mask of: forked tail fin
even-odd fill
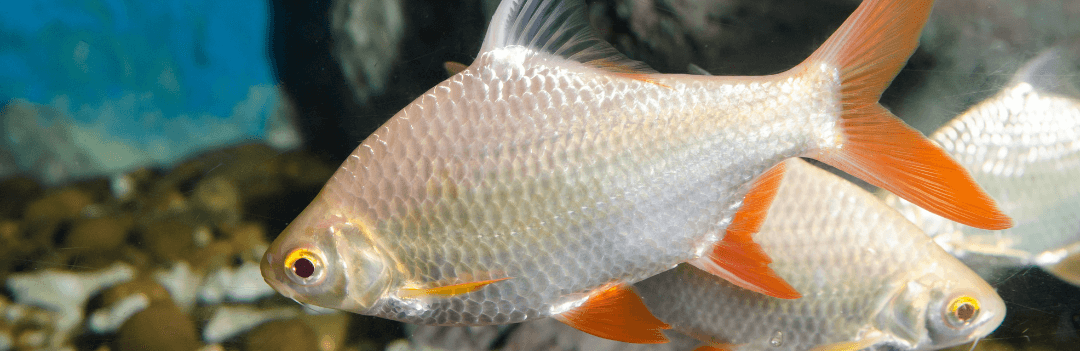
[[[1011,219],[999,210],[994,202],[973,180],[969,173],[939,147],[933,144],[923,135],[904,123],[878,103],[880,96],[916,48],[919,35],[931,11],[933,0],[866,0],[823,45],[806,60],[804,64],[826,63],[839,69],[841,82],[841,126],[843,138],[839,147],[823,150],[810,156],[891,192],[917,205],[951,220],[974,227],[993,230],[1011,227]]]

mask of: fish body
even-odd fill
[[[797,159],[787,161],[786,174],[764,224],[755,239],[773,260],[771,267],[804,295],[800,299],[788,300],[772,298],[743,289],[689,265],[684,265],[638,283],[635,287],[653,314],[679,332],[691,335],[712,345],[723,345],[732,350],[833,350],[844,349],[935,350],[972,341],[991,333],[1005,317],[1005,305],[994,289],[962,263],[937,246],[924,232],[865,190],[833,174]],[[956,317],[965,302],[972,308],[966,322]]]
[[[1075,284],[1080,284],[1080,270],[1059,264],[1080,252],[1080,100],[1066,82],[1058,80],[1047,82],[1048,77],[1069,77],[1059,71],[1077,61],[1067,49],[1059,47],[1048,51],[1031,61],[1016,74],[1012,82],[996,95],[972,107],[929,136],[960,162],[1016,222],[1014,227],[1003,230],[984,230],[957,223],[928,212],[891,194],[884,195],[886,201],[919,226],[950,252],[975,265],[993,267],[1041,266]]]
[[[716,77],[658,74],[626,58],[589,32],[580,1],[506,0],[495,14],[480,54],[472,64],[415,100],[359,145],[314,200],[270,247],[261,265],[265,281],[286,296],[307,303],[418,324],[475,325],[512,323],[550,316],[599,336],[634,342],[662,342],[662,323],[652,318],[628,286],[686,261],[753,290],[790,299],[799,295],[773,273],[749,237],[761,220],[782,171],[780,161],[797,156],[812,156],[907,196],[956,220],[989,227],[1008,226],[1008,220],[951,159],[876,103],[877,98],[913,49],[932,2],[891,0],[867,1],[809,60],[785,73],[761,77]],[[940,175],[931,182],[908,168]]]
[[[828,91],[830,81],[824,77],[729,84],[698,80],[664,79],[659,85],[610,76],[584,67],[533,62],[508,65],[500,58],[484,55],[466,71],[441,84],[382,127],[348,159],[320,196],[321,213],[341,212],[345,219],[344,204],[355,206],[380,237],[373,244],[409,270],[395,277],[398,284],[446,281],[467,273],[482,279],[513,277],[463,301],[465,312],[399,316],[413,323],[510,323],[558,313],[562,306],[551,298],[577,294],[577,298],[557,299],[568,302],[580,299],[600,281],[640,280],[699,256],[719,239],[732,217],[749,181],[776,163],[809,149],[838,105],[812,104],[810,91]],[[778,95],[783,88],[798,92],[791,98],[808,100],[794,111],[774,111],[778,115],[806,116],[802,119],[755,119],[752,110],[764,111],[769,97]],[[464,113],[454,100],[487,100],[476,113]],[[735,151],[734,145],[762,141],[781,147]],[[738,124],[701,112],[710,110],[737,112]],[[376,314],[385,316],[405,307],[390,299]],[[480,143],[484,135],[507,135],[502,145]],[[411,132],[428,139],[414,144],[402,143]],[[357,180],[377,179],[372,185],[357,186]],[[649,113],[663,106],[671,106],[664,114]],[[724,96],[723,91],[757,92]],[[543,62],[544,57],[531,56],[524,59]],[[544,111],[540,116],[531,115],[528,111]],[[376,199],[378,203],[364,203],[362,199]],[[453,97],[454,93],[481,95]]]

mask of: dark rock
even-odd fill
[[[4,194],[0,198],[0,218],[22,218],[24,209],[29,201],[37,197],[42,191],[41,186],[35,181],[27,177],[13,177],[0,181],[0,194]]]

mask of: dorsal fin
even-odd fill
[[[585,16],[585,4],[580,0],[504,0],[499,6],[489,25],[480,54],[510,46],[519,46],[550,54],[612,72],[627,75],[657,73],[643,63],[627,58],[594,33]]]
[[[1012,86],[1022,83],[1029,83],[1037,92],[1055,94],[1075,99],[1080,97],[1080,89],[1077,85],[1076,73],[1080,71],[1080,41],[1064,44],[1060,44],[1044,51],[1026,63],[1017,71],[1008,85]]]
[[[687,69],[687,73],[695,75],[701,75],[710,76],[713,75],[701,67],[693,63],[689,63]]]

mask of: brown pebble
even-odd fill
[[[254,222],[244,222],[236,225],[223,227],[222,230],[228,239],[243,258],[258,262],[261,259],[267,245],[266,238],[266,230],[262,224]]]
[[[156,259],[163,262],[172,262],[186,256],[192,251],[194,243],[194,227],[190,224],[177,219],[164,219],[141,226],[138,230],[139,246],[144,248]]]
[[[236,251],[231,243],[224,241],[214,241],[208,245],[195,251],[186,259],[190,264],[193,270],[197,272],[207,272],[216,270],[231,265]]]
[[[143,204],[145,215],[150,218],[155,218],[166,215],[173,214],[185,211],[188,207],[187,199],[178,189],[159,183],[153,186],[153,190],[137,196],[137,201]]]
[[[202,346],[198,338],[194,323],[175,306],[171,303],[155,303],[131,317],[121,327],[113,343],[114,349],[119,351],[136,350],[188,351],[195,350]]]
[[[15,221],[7,220],[0,220],[0,245],[10,245],[14,242],[20,240],[20,232],[19,223]]]
[[[319,347],[316,333],[306,324],[298,320],[278,320],[265,323],[259,326],[244,336],[244,351],[283,351],[290,350],[303,351],[307,350],[318,351]]]
[[[74,222],[64,244],[68,247],[86,251],[95,251],[114,250],[126,241],[127,235],[133,224],[133,218],[129,215],[119,215],[106,217],[78,219]]]
[[[121,301],[135,294],[144,294],[151,304],[163,303],[172,304],[173,302],[169,293],[164,287],[155,281],[147,277],[142,277],[130,281],[119,284],[109,288],[102,293],[101,300],[103,306],[109,306]]]
[[[93,203],[91,196],[86,192],[80,189],[74,188],[68,188],[55,192],[33,201],[27,205],[24,215],[25,219],[33,221],[42,220],[56,220],[73,219],[79,216],[83,209],[87,206]]]
[[[213,218],[215,222],[225,224],[232,224],[237,223],[240,219],[242,211],[240,196],[240,192],[231,180],[219,176],[203,178],[195,187],[194,192],[193,199],[199,208],[209,213]]]

